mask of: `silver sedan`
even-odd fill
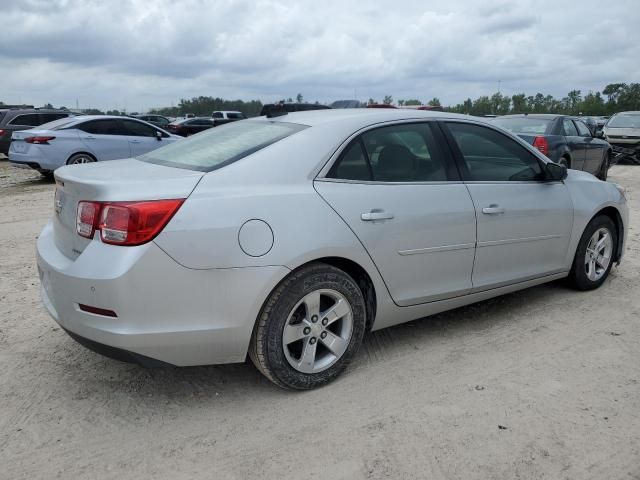
[[[434,112],[354,109],[283,113],[230,124],[207,131],[133,159],[56,169],[55,214],[37,241],[42,301],[54,319],[80,343],[111,356],[144,364],[198,365],[244,361],[248,354],[260,371],[279,386],[307,390],[331,381],[344,370],[358,350],[365,333],[564,277],[580,290],[596,289],[605,281],[613,264],[621,261],[628,229],[626,200],[621,187],[553,163],[528,144],[500,128],[470,117]]]

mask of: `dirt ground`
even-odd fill
[[[40,304],[34,255],[35,239],[52,211],[53,184],[33,172],[14,169],[0,160],[0,479],[100,478],[235,479],[253,478],[390,479],[640,479],[640,249],[639,245],[640,167],[615,166],[610,177],[626,187],[631,209],[631,227],[625,259],[600,290],[578,294],[557,282],[371,334],[351,367],[337,382],[316,391],[295,393],[280,390],[259,375],[251,364],[149,370],[104,358],[81,347],[59,329]]]

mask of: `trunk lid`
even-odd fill
[[[69,258],[75,260],[92,240],[77,235],[76,228],[76,214],[78,201],[130,201],[187,198],[205,173],[196,171],[163,166],[144,162],[134,159],[126,159],[92,164],[61,167],[55,171],[56,187],[53,222],[55,242],[60,251]]]

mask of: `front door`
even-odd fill
[[[122,122],[126,130],[131,149],[131,156],[134,157],[141,155],[158,148],[163,145],[162,137],[158,138],[157,133],[159,130],[149,125],[133,120],[129,120],[123,119]]]
[[[543,163],[517,142],[496,129],[466,122],[446,122],[460,161],[462,174],[475,206],[477,218],[477,245],[472,280],[474,290],[482,290],[559,272],[566,269],[565,261],[573,222],[573,206],[565,183],[544,181]]]
[[[128,139],[125,131],[118,119],[99,119],[85,122],[75,127],[79,130],[79,136],[89,152],[93,154],[98,161],[128,158],[131,156],[131,152]]]
[[[316,189],[351,228],[367,250],[380,272],[395,302],[403,306],[422,303],[460,295],[470,291],[476,236],[476,224],[474,208],[468,191],[459,178],[454,164],[443,144],[444,139],[437,125],[426,123],[406,123],[372,129],[352,140],[325,177],[315,182]]]

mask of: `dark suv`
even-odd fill
[[[62,110],[41,109],[33,108],[4,108],[0,105],[0,154],[7,155],[10,147],[12,132],[22,130],[28,130],[48,122],[75,115],[71,112]]]

